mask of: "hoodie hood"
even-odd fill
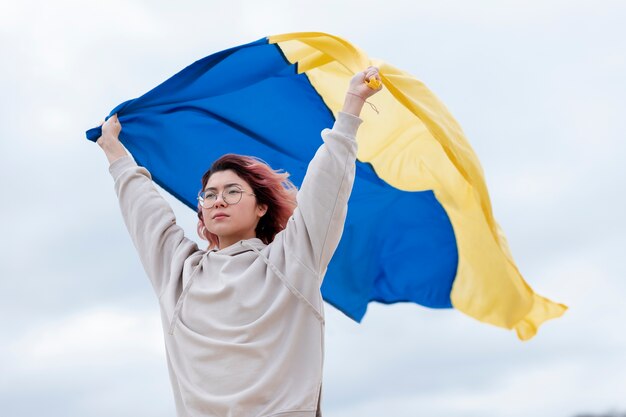
[[[216,249],[212,249],[206,252],[204,256],[219,255],[234,256],[246,252],[253,251],[262,256],[260,252],[267,246],[259,238],[253,238],[251,239],[241,240],[221,250]],[[192,273],[187,284],[184,289],[177,302],[175,307],[173,316],[170,325],[169,334],[173,334],[180,311],[194,280],[196,274],[202,265],[202,261],[200,261]],[[268,260],[263,256],[264,260],[267,264]]]

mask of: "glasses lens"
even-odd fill
[[[204,191],[199,193],[199,199],[201,204],[206,208],[212,207],[214,204],[216,200],[216,194],[212,192],[206,191],[207,192]]]
[[[242,191],[237,189],[226,189],[223,194],[223,198],[226,203],[230,205],[236,204],[241,200],[242,196]]]

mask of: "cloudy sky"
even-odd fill
[[[167,373],[157,304],[122,221],[103,152],[83,136],[118,103],[141,95],[192,62],[214,52],[272,34],[312,30],[341,35],[373,56],[415,75],[440,97],[461,125],[483,164],[496,218],[505,231],[520,271],[537,292],[571,307],[563,318],[546,323],[532,341],[521,343],[513,332],[483,324],[455,311],[433,311],[413,304],[371,305],[363,323],[358,326],[328,305],[324,397],[324,414],[331,417],[381,416],[480,417],[571,417],[583,413],[626,412],[626,311],[625,224],[626,90],[626,3],[618,1],[368,1],[143,1],[0,1],[0,47],[2,51],[0,109],[0,217],[2,224],[0,275],[0,403],[2,416],[174,416],[174,405]],[[189,238],[195,236],[195,214],[168,197]]]

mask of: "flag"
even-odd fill
[[[349,204],[343,237],[330,263],[321,290],[324,299],[357,322],[362,319],[371,300],[382,303],[411,302],[432,308],[454,308],[483,322],[514,330],[522,341],[532,338],[543,321],[561,316],[567,307],[534,293],[516,267],[505,238],[494,216],[480,163],[460,127],[443,104],[421,81],[385,62],[367,57],[366,53],[340,37],[324,33],[306,32],[271,36],[225,50],[200,59],[140,97],[119,104],[108,115],[117,114],[123,127],[119,139],[139,164],[149,169],[155,182],[195,211],[201,176],[215,159],[228,152],[255,156],[290,173],[293,183],[300,186],[310,160],[321,143],[320,131],[331,126],[342,104],[350,78],[371,65],[378,66],[384,89],[369,100],[381,111],[379,115],[366,106],[361,116],[364,122],[357,136],[358,146],[355,181]],[[87,131],[87,138],[94,141],[101,135],[100,126]]]

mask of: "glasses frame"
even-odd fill
[[[250,193],[236,187],[232,187],[225,189],[220,193],[215,193],[215,200],[211,206],[207,207],[205,204],[206,199],[202,195],[207,191],[200,191],[198,194],[197,199],[199,203],[202,207],[206,209],[210,209],[214,207],[217,202],[217,196],[221,194],[222,200],[225,204],[230,205],[235,205],[239,203],[242,199],[244,194],[252,196],[256,195],[254,193]],[[226,201],[225,194],[226,191],[231,191],[234,189],[239,193],[239,197],[238,201],[234,203],[230,203]]]

